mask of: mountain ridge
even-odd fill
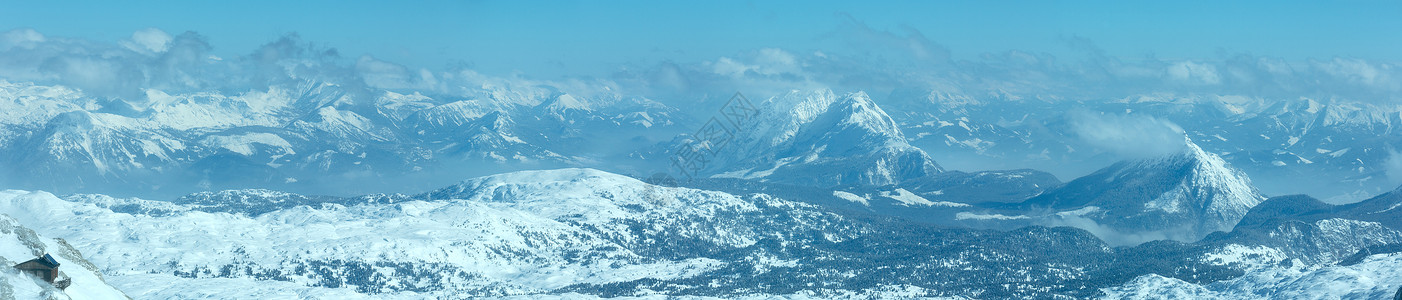
[[[1185,140],[1184,151],[1168,156],[1121,162],[1060,186],[1015,206],[1031,208],[1046,208],[1062,211],[1058,215],[1071,218],[1087,218],[1118,231],[1131,232],[1157,231],[1167,233],[1169,238],[1185,241],[1194,241],[1216,231],[1229,231],[1251,208],[1265,199],[1251,184],[1245,174],[1228,166],[1220,157],[1204,151],[1189,140]]]

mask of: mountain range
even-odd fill
[[[166,94],[152,88],[142,100],[93,97],[66,87],[0,81],[0,182],[17,189],[0,192],[3,260],[15,262],[54,252],[75,284],[62,291],[14,272],[3,274],[10,294],[43,297],[232,298],[323,296],[340,298],[693,296],[700,297],[860,297],[1071,298],[1172,296],[1228,298],[1315,297],[1375,297],[1394,291],[1395,270],[1402,246],[1402,189],[1383,188],[1387,173],[1376,165],[1394,138],[1397,110],[1331,101],[1158,95],[1099,101],[981,97],[935,91],[896,91],[884,99],[823,89],[784,92],[751,102],[742,95],[701,99],[724,108],[715,115],[687,113],[660,100],[541,87],[482,86],[475,97],[447,97],[309,81],[257,90]],[[1148,115],[1180,136],[1151,154],[1131,156],[1095,147],[1077,118],[1069,107],[1130,117]],[[1259,174],[1278,184],[1283,177],[1345,187],[1325,201],[1306,195],[1266,196]],[[1050,161],[1071,162],[1086,170],[1063,180],[1052,173],[1026,168]],[[1345,273],[1352,287],[1308,288]],[[742,116],[722,105],[753,105]],[[966,168],[977,164],[1007,166],[1006,170]]]

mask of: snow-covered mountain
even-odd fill
[[[806,92],[795,91],[763,101],[753,124],[738,129],[733,139],[724,140],[728,145],[719,145],[720,155],[708,170],[715,177],[752,179],[817,186],[832,186],[848,184],[885,185],[941,172],[941,168],[923,151],[910,145],[894,121],[864,93],[854,93],[838,96],[828,89]]]
[[[509,173],[478,178],[419,195],[374,195],[350,198],[314,197],[262,190],[203,193],[170,202],[78,194],[61,199],[45,192],[0,192],[0,212],[18,216],[40,233],[59,237],[87,250],[89,259],[117,286],[139,297],[204,295],[208,293],[259,296],[293,293],[388,297],[491,296],[578,293],[595,296],[682,295],[729,297],[765,295],[806,295],[817,297],[852,295],[959,296],[970,297],[1021,297],[1037,295],[1093,296],[1097,291],[1085,287],[1109,287],[1144,273],[1112,262],[1125,259],[1165,259],[1112,249],[1086,231],[1072,228],[1031,227],[1008,231],[949,228],[837,212],[764,194],[735,195],[719,192],[651,185],[626,177],[584,168]],[[217,284],[251,285],[243,290],[212,286]],[[153,289],[148,281],[172,282]]]
[[[0,179],[14,187],[29,187],[70,192],[99,191],[171,197],[195,191],[237,187],[279,188],[301,190],[351,190],[377,182],[376,178],[431,178],[440,173],[463,174],[452,166],[467,164],[493,170],[579,164],[605,159],[657,141],[659,137],[676,134],[673,108],[645,99],[607,95],[581,96],[535,88],[504,89],[485,85],[477,98],[446,96],[439,98],[316,81],[300,81],[240,92],[216,91],[168,93],[150,88],[142,99],[98,98],[64,87],[0,81],[0,165],[5,169]]]
[[[1216,231],[1229,231],[1253,207],[1265,199],[1255,188],[1245,174],[1231,167],[1217,155],[1206,152],[1190,141],[1186,141],[1185,148],[1180,153],[1162,157],[1122,162],[1069,182],[1062,186],[1021,203],[1021,207],[1033,209],[1045,208],[1056,211],[1055,217],[1071,220],[1088,219],[1119,234],[1160,234],[1165,238],[1186,241],[1194,241]]]
[[[1105,289],[1107,298],[1152,298],[1161,296],[1214,299],[1341,298],[1387,298],[1399,293],[1397,265],[1402,259],[1402,233],[1398,227],[1397,217],[1387,208],[1402,206],[1401,193],[1395,191],[1362,202],[1345,205],[1330,205],[1305,195],[1274,197],[1254,207],[1231,232],[1213,234],[1191,245],[1168,242],[1147,243],[1136,248],[1156,248],[1169,249],[1183,260],[1179,263],[1205,263],[1209,265],[1227,267],[1242,275],[1201,282],[1192,282],[1156,275],[1142,275],[1122,286]]]
[[[1402,245],[1402,211],[1398,211],[1402,204],[1402,192],[1395,191],[1360,202],[1344,205],[1332,205],[1304,195],[1274,197],[1253,208],[1230,233],[1211,235],[1203,242],[1221,244],[1232,243],[1245,245],[1270,247],[1291,258],[1309,262],[1335,263],[1373,247],[1387,245]]]
[[[924,90],[898,89],[880,102],[908,135],[910,143],[927,151],[953,169],[1002,169],[1031,168],[1071,173],[1090,172],[1076,166],[1095,166],[1112,162],[1094,147],[1083,142],[1070,124],[1076,123],[1075,112],[1087,111],[1136,116],[1152,116],[1181,126],[1196,143],[1207,152],[1216,154],[1253,177],[1263,189],[1275,194],[1312,193],[1331,203],[1354,202],[1393,188],[1382,167],[1402,136],[1402,107],[1354,99],[1268,98],[1252,96],[1149,93],[1106,99],[1068,99],[1050,95],[1013,95],[1002,93],[977,94],[948,89]]]
[[[167,170],[176,169],[180,162],[189,160],[191,146],[147,121],[106,113],[94,113],[80,110],[62,113],[52,118],[40,129],[10,145],[13,171],[37,180],[50,180],[64,182],[107,181],[123,181],[122,175],[150,176]]]
[[[746,228],[715,226],[739,220],[723,216],[757,210],[752,204],[736,198],[694,191],[656,190],[664,198],[652,203],[643,199],[641,185],[625,188],[627,178],[588,170],[511,174],[463,184],[482,188],[486,200],[407,201],[389,205],[342,205],[330,203],[308,207],[301,201],[287,201],[285,210],[251,216],[204,212],[223,208],[204,203],[233,197],[198,197],[190,205],[97,196],[71,198],[88,203],[67,202],[42,193],[11,195],[6,210],[67,221],[48,228],[63,233],[74,243],[104,246],[93,254],[94,260],[106,268],[190,278],[244,277],[292,282],[308,286],[351,287],[362,293],[397,292],[446,292],[451,294],[496,295],[546,292],[571,285],[686,276],[714,268],[715,261],[703,258],[662,260],[635,252],[651,249],[620,246],[662,241],[630,233],[686,237],[703,245],[730,246],[754,243]],[[684,228],[628,226],[628,221],[653,218],[708,219],[717,224],[679,222]],[[116,213],[99,207],[117,207],[129,211],[162,212],[151,215]],[[590,212],[586,218],[569,215],[577,212]],[[124,242],[112,239],[118,235],[131,238]],[[256,194],[286,197],[278,193],[260,192]],[[527,190],[526,194],[493,194]],[[87,228],[106,228],[110,231],[93,231]],[[476,194],[460,194],[464,199]]]
[[[1200,269],[1187,272],[1197,274],[1190,277],[1167,278],[1171,271],[1139,276],[1124,285],[1105,289],[1107,298],[1157,298],[1162,296],[1207,299],[1352,298],[1363,299],[1384,298],[1396,295],[1402,287],[1396,283],[1402,276],[1395,271],[1402,254],[1399,231],[1373,222],[1353,219],[1341,214],[1309,220],[1296,218],[1328,205],[1304,196],[1274,197],[1257,207],[1233,232],[1215,234],[1195,244],[1181,244],[1169,241],[1147,243],[1136,248],[1161,249],[1150,255],[1176,256],[1180,261],[1172,265],[1204,264],[1215,267],[1225,267],[1231,275],[1196,281],[1187,278],[1212,277],[1219,272]],[[1256,217],[1270,215],[1271,221],[1261,222]]]
[[[0,141],[0,178],[14,186],[66,191],[103,191],[171,197],[195,191],[250,187],[318,191],[340,185],[353,194],[374,179],[402,177],[427,178],[465,163],[484,166],[479,175],[504,170],[583,165],[623,172],[653,173],[668,163],[678,143],[665,143],[680,133],[696,131],[706,125],[706,116],[690,116],[657,101],[615,92],[566,92],[557,87],[491,84],[468,88],[461,96],[375,89],[353,84],[312,80],[296,80],[244,91],[163,91],[149,88],[142,99],[100,98],[69,87],[0,82]],[[753,123],[733,129],[734,138],[722,147],[701,175],[823,186],[850,184],[886,185],[941,172],[937,159],[961,171],[1032,168],[1077,175],[1110,161],[1102,152],[1078,140],[1066,112],[1082,110],[1156,116],[1183,126],[1195,143],[1253,176],[1266,191],[1319,190],[1327,203],[1356,201],[1387,190],[1378,186],[1389,178],[1380,167],[1398,138],[1402,108],[1334,99],[1268,99],[1227,95],[1147,94],[1100,100],[1024,97],[1000,93],[982,95],[940,90],[903,90],[875,99],[863,93],[839,94],[820,89],[773,96],[757,102]],[[329,173],[367,181],[350,184],[320,176]],[[629,155],[660,143],[668,148],[643,155]],[[1305,176],[1329,180],[1297,180]]]
[[[1402,277],[1402,254],[1387,254],[1368,257],[1363,263],[1345,266],[1338,265],[1285,267],[1258,270],[1234,279],[1203,284],[1198,284],[1157,275],[1146,275],[1122,286],[1105,289],[1104,299],[1390,299],[1402,293],[1396,280]]]

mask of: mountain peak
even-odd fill
[[[859,126],[877,134],[893,139],[906,140],[897,124],[885,111],[880,108],[863,92],[856,92],[845,96],[834,104],[839,116],[843,118],[839,124],[846,125]]]
[[[1218,224],[1218,229],[1230,229],[1237,220],[1253,207],[1265,199],[1244,173],[1230,166],[1219,156],[1205,151],[1188,139],[1186,146],[1185,155],[1192,158],[1196,162],[1194,170],[1194,183],[1200,187],[1227,193],[1224,197],[1214,198],[1209,206],[1214,213],[1223,215],[1214,216],[1225,222]]]
[[[1231,167],[1217,155],[1205,151],[1190,141],[1185,141],[1185,149],[1179,153],[1153,158],[1121,162],[1070,182],[1062,187],[1027,201],[1031,206],[1045,206],[1060,210],[1076,210],[1094,206],[1102,212],[1089,218],[1126,233],[1156,232],[1175,240],[1194,241],[1214,231],[1228,231],[1252,208],[1266,199],[1257,190],[1245,174]]]
[[[561,113],[571,110],[586,111],[590,111],[590,106],[586,103],[569,94],[560,94],[552,99],[542,104],[541,104],[547,111]]]
[[[431,129],[436,128],[444,128],[455,127],[467,124],[490,113],[502,111],[502,109],[480,99],[472,99],[452,102],[423,109],[416,111],[409,117],[415,122],[415,126]]]
[[[729,149],[728,164],[723,163],[714,169],[717,177],[758,178],[777,182],[818,186],[831,186],[849,184],[884,185],[943,171],[924,151],[910,145],[893,119],[864,93],[860,92],[836,96],[831,90],[821,89],[807,92],[795,91],[764,101],[753,125],[747,127]]]
[[[1168,154],[1119,162],[1107,169],[1114,169],[1118,171],[1115,175],[1114,179],[1120,179],[1124,176],[1135,174],[1135,172],[1144,171],[1190,168],[1197,171],[1219,175],[1231,173],[1232,168],[1218,155],[1205,151],[1189,138],[1185,138],[1181,148]],[[1217,177],[1221,179],[1230,179],[1231,174]]]
[[[480,128],[493,131],[508,131],[514,123],[510,116],[500,111],[492,111],[478,118],[477,122],[472,122]]]

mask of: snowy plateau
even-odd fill
[[[293,80],[254,90],[185,92],[146,89],[140,100],[98,97],[61,85],[0,81],[0,262],[15,265],[49,253],[72,285],[62,288],[16,269],[0,271],[0,298],[105,299],[604,298],[913,298],[982,299],[1022,298],[1373,299],[1391,297],[1402,284],[1402,190],[1387,181],[1387,148],[1402,137],[1400,108],[1333,100],[1248,98],[1226,95],[1152,95],[1100,100],[1042,99],[924,90],[871,94],[818,88],[748,96],[756,109],[737,121],[644,97],[527,83],[487,82],[461,96],[445,96],[312,80]],[[1177,125],[1166,147],[1148,155],[1120,157],[1087,141],[1084,122],[1142,115]],[[1088,166],[1082,176],[1064,179],[1032,168],[1056,162]],[[704,163],[678,172],[677,149],[703,144]],[[1261,184],[1321,186],[1319,195],[1269,195]],[[728,93],[689,104],[713,111],[735,99]],[[957,168],[972,160],[996,160],[1008,168],[996,170]],[[723,131],[698,131],[712,122],[730,126]]]
[[[11,271],[5,290],[17,295],[46,295],[78,299],[129,296],[136,298],[273,298],[640,297],[678,295],[725,298],[944,297],[956,298],[1067,297],[1152,298],[1168,294],[1194,298],[1374,298],[1394,292],[1402,263],[1402,235],[1375,222],[1350,220],[1337,216],[1310,223],[1312,240],[1280,235],[1217,239],[1193,244],[1168,241],[1151,242],[1132,247],[1111,247],[1082,229],[1034,226],[1008,231],[961,229],[861,216],[845,216],[817,206],[761,194],[739,196],[721,192],[653,185],[631,178],[588,168],[509,173],[477,178],[418,195],[371,195],[347,198],[311,197],[265,190],[235,190],[202,194],[182,203],[82,194],[60,197],[48,193],[13,190],[0,192],[0,212],[5,213],[5,258],[12,261],[44,252],[61,253],[75,284],[62,291]],[[1356,257],[1320,257],[1273,244],[1278,241],[1353,248]],[[1397,202],[1402,194],[1373,200]],[[1370,242],[1391,243],[1391,248],[1366,245]]]

